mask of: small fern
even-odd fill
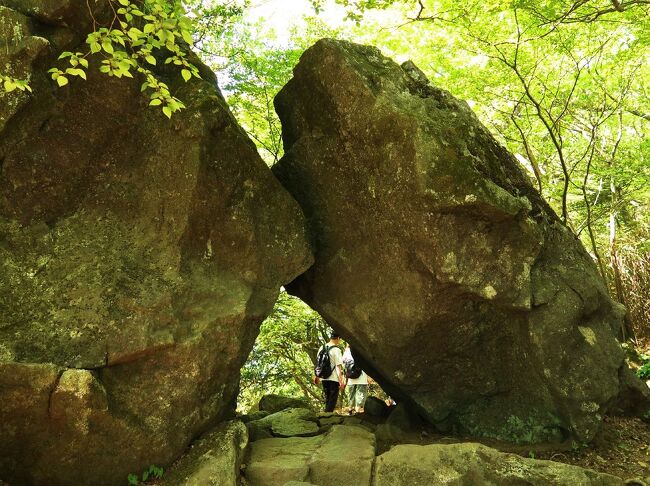
[[[155,465],[150,465],[148,469],[147,469],[142,473],[141,477],[136,474],[129,474],[127,478],[128,484],[131,486],[136,486],[142,483],[146,482],[150,479],[161,479],[164,473],[164,469]]]

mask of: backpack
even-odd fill
[[[362,373],[362,369],[355,363],[354,359],[344,361],[345,371],[345,376],[350,379],[355,379],[360,377]]]
[[[317,356],[316,365],[314,369],[315,375],[320,378],[328,378],[332,373],[332,368],[329,353],[329,351],[333,348],[326,345],[323,345],[319,352]]]

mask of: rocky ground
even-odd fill
[[[606,417],[602,431],[591,444],[581,444],[574,442],[537,446],[516,446],[485,440],[479,442],[502,451],[515,453],[525,457],[555,461],[614,475],[626,480],[650,477],[650,425],[638,418],[614,417]],[[456,437],[442,436],[425,432],[403,439],[405,443],[433,444],[438,443],[457,443],[464,440]],[[378,444],[381,449],[387,450],[392,444]]]
[[[546,451],[537,453],[532,452],[536,458],[553,460],[615,475],[625,479],[642,478],[650,476],[650,425],[636,418],[609,417],[605,419],[603,431],[591,445],[577,445],[567,450]]]
[[[385,408],[379,399],[367,406],[367,413],[355,415],[315,413],[304,408],[259,411],[219,427],[195,444],[190,451],[166,472],[163,481],[150,484],[169,485],[209,485],[281,486],[297,484],[330,485],[329,471],[336,470],[336,484],[366,484],[376,486],[410,484],[448,484],[451,478],[472,480],[476,484],[502,484],[509,481],[520,481],[539,486],[584,484],[613,485],[650,485],[650,425],[638,419],[614,417],[607,417],[603,430],[592,444],[565,443],[560,445],[516,446],[490,441],[441,435],[423,426],[411,417],[403,407]]]

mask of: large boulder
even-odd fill
[[[312,458],[310,464],[310,481],[321,486],[337,486],[342,484],[359,486],[370,485],[373,466],[375,460],[376,440],[373,433],[360,426],[335,425],[326,435],[318,451]]]
[[[118,484],[152,464],[166,466],[198,435],[233,412],[240,372],[264,317],[270,313],[281,285],[304,271],[312,263],[300,208],[269,171],[223,101],[212,72],[200,64],[202,79],[185,83],[173,68],[159,73],[188,108],[168,120],[140,94],[141,80],[108,78],[91,65],[87,83],[77,79],[61,90],[53,86],[45,71],[54,64],[61,46],[80,51],[73,43],[85,25],[71,25],[76,17],[63,8],[49,13],[44,9],[72,2],[17,2],[25,12],[37,6],[38,19],[0,6],[2,45],[12,72],[30,81],[34,94],[9,93],[0,110],[0,446],[0,478],[14,484]]]
[[[245,450],[248,444],[248,435],[245,425],[238,421],[231,421],[221,424],[194,443],[184,456],[165,475],[162,484],[170,486],[240,486],[240,469],[243,462]]]
[[[275,413],[258,420],[252,421],[247,423],[251,441],[272,437],[298,437],[313,436],[319,433],[318,419],[314,412],[308,409],[296,408],[290,408]]]
[[[466,104],[430,84],[422,72],[410,62],[401,67],[374,48],[326,39],[306,51],[274,103],[282,122],[286,154],[273,171],[301,205],[309,221],[316,264],[287,288],[314,308],[351,343],[363,366],[398,401],[406,401],[440,429],[524,443],[572,438],[588,442],[598,430],[604,414],[625,388],[638,388],[639,384],[622,385],[619,376],[625,373],[624,355],[614,336],[621,323],[623,308],[612,301],[587,251],[532,187],[513,155],[499,145]]]
[[[420,446],[416,445],[398,445],[376,458],[373,486],[385,486],[419,484],[428,484],[441,486],[470,485],[478,484],[487,486],[508,485],[547,486],[623,486],[624,481],[618,477],[571,465],[550,461],[529,459],[513,454],[502,453],[494,449],[475,443]]]
[[[247,484],[254,486],[284,486],[291,481],[304,482],[309,481],[320,486],[333,486],[341,484],[360,486],[370,486],[375,455],[375,437],[370,431],[358,426],[336,425],[325,434],[312,437],[271,438],[252,442],[244,471]]]
[[[258,409],[261,411],[267,411],[271,413],[278,412],[287,408],[309,408],[310,405],[308,401],[304,398],[289,397],[275,394],[267,394],[261,398],[258,404]]]
[[[251,486],[282,486],[291,481],[303,482],[309,480],[309,463],[323,441],[324,435],[319,435],[312,437],[269,438],[253,442],[250,447],[246,465],[244,471],[247,483]]]

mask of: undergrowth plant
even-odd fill
[[[133,473],[128,475],[127,479],[129,485],[134,486],[144,483],[151,479],[161,479],[164,473],[164,469],[155,465],[150,465],[146,470],[142,472],[141,476]]]

